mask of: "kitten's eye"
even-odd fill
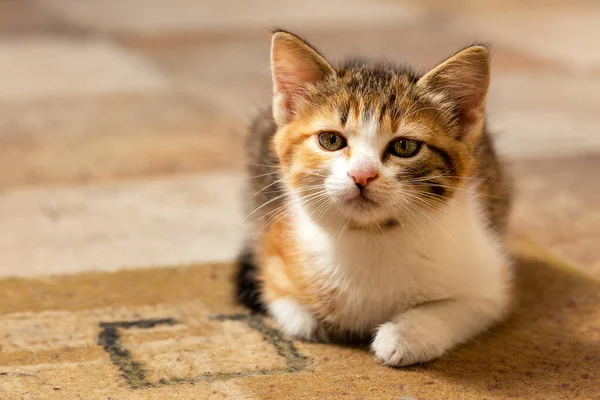
[[[336,151],[341,149],[347,146],[346,139],[339,135],[335,133],[331,132],[321,132],[318,137],[318,141],[322,148],[328,151]]]
[[[421,147],[421,143],[417,141],[410,139],[399,139],[392,142],[389,146],[387,150],[389,153],[395,156],[405,158],[409,158],[415,156],[419,151]]]

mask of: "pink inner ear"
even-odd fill
[[[282,65],[282,62],[279,62],[274,65],[274,76],[275,90],[281,97],[281,103],[278,105],[283,108],[286,114],[292,114],[296,109],[298,101],[306,95],[306,90],[307,86],[317,81],[322,75],[318,69],[313,65],[308,65],[305,63],[298,63],[301,65]]]
[[[425,85],[426,90],[442,93],[455,104],[459,117],[464,124],[470,124],[482,118],[489,81],[489,61],[487,50],[480,46],[474,46],[464,50],[444,62],[424,76],[420,81]]]
[[[479,107],[484,101],[487,89],[489,83],[487,75],[483,75],[476,70],[472,71],[466,70],[457,75],[454,79],[450,78],[447,85],[454,85],[455,96],[464,109],[470,109]]]
[[[432,77],[430,88],[435,91],[438,91],[447,95],[455,105],[458,116],[463,124],[469,125],[481,118],[483,109],[484,109],[488,83],[488,78],[484,75],[479,74],[478,71],[459,68],[455,68],[451,64],[444,73],[437,76]]]
[[[304,90],[302,88],[304,84],[305,80],[302,76],[303,75],[297,68],[293,67],[280,66],[276,65],[275,68],[275,74],[274,74],[276,89],[283,94],[290,95],[295,95],[300,93]]]
[[[275,96],[274,107],[274,113],[281,122],[287,122],[298,106],[299,101],[307,95],[309,85],[313,85],[324,78],[332,69],[326,61],[313,49],[300,39],[292,35],[280,32],[273,36],[271,60]]]
[[[286,93],[293,96],[296,95],[301,95],[305,92],[304,88],[308,85],[316,82],[323,77],[322,71],[316,66],[296,59],[296,60],[277,61],[274,65],[274,79],[278,90],[283,93]]]
[[[471,88],[464,88],[464,92],[458,92],[454,94],[457,104],[457,110],[463,123],[470,124],[479,117],[483,105],[484,97],[482,91],[471,90]]]
[[[283,68],[277,68],[275,76],[275,91],[280,94],[282,102],[280,103],[280,107],[283,107],[288,113],[293,111],[297,100],[300,97],[304,94],[304,89],[302,81],[298,81],[296,76],[293,75],[295,71]]]

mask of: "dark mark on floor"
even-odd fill
[[[211,317],[212,320],[221,321],[236,321],[245,322],[250,328],[259,332],[267,342],[274,346],[278,354],[286,360],[286,367],[282,369],[277,369],[206,374],[190,379],[177,378],[169,380],[163,379],[156,383],[148,382],[142,365],[133,359],[131,353],[122,345],[118,329],[140,328],[149,329],[159,325],[174,325],[178,323],[172,318],[113,322],[101,322],[99,325],[102,329],[98,336],[98,344],[109,354],[111,361],[122,371],[122,376],[133,389],[161,386],[177,383],[192,383],[204,381],[226,380],[241,377],[294,373],[306,370],[309,364],[309,359],[298,351],[293,342],[285,338],[280,331],[266,325],[261,315],[234,314],[232,315],[218,315]]]
[[[123,378],[128,382],[132,389],[152,386],[146,379],[145,373],[140,363],[133,360],[130,352],[121,343],[118,329],[128,329],[134,327],[146,329],[152,328],[158,325],[173,325],[177,322],[170,317],[165,319],[161,319],[113,322],[109,323],[101,322],[99,325],[102,329],[98,336],[97,342],[109,355],[112,362],[121,370]]]
[[[232,315],[219,315],[212,318],[216,320],[223,321],[227,320],[244,321],[253,329],[261,333],[266,341],[273,345],[276,349],[278,354],[286,360],[287,367],[286,372],[298,372],[304,370],[308,365],[308,358],[300,354],[292,341],[285,338],[279,330],[270,327],[265,324],[263,319],[260,315],[237,314]]]

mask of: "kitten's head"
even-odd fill
[[[274,86],[273,114],[278,127],[274,140],[274,148],[279,158],[287,192],[316,220],[332,223],[347,223],[357,229],[382,229],[409,221],[420,212],[428,212],[443,205],[458,191],[475,166],[475,146],[483,130],[485,100],[489,82],[489,62],[487,49],[479,45],[466,48],[421,77],[398,68],[355,63],[335,68],[311,46],[296,36],[284,31],[276,31],[272,38],[272,70]]]

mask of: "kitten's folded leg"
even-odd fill
[[[323,327],[314,317],[309,310],[294,299],[290,297],[284,297],[276,300],[269,304],[269,312],[280,325],[284,333],[293,338],[310,341],[329,342],[329,335]]]
[[[502,318],[507,308],[506,299],[498,299],[494,300],[489,299],[468,299],[444,300],[425,304],[408,310],[400,314],[391,321],[380,326],[377,331],[371,347],[377,359],[390,366],[405,366],[435,359],[451,348],[468,340]]]
[[[269,312],[281,326],[283,331],[288,335],[295,338],[307,340],[315,340],[317,328],[317,322],[307,309],[295,300],[289,297],[283,297],[274,301],[268,306]]]

